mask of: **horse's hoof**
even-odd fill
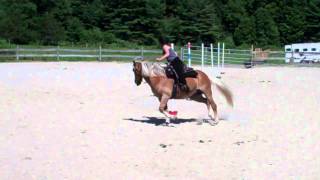
[[[165,124],[170,124],[170,120],[171,121],[169,117],[167,117],[165,121]]]
[[[165,123],[162,124],[162,126],[169,127],[176,127],[170,123],[165,122]]]
[[[208,123],[212,126],[214,126],[218,124],[218,121],[208,120]]]

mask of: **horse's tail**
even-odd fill
[[[224,83],[220,80],[216,78],[212,79],[214,80],[209,80],[211,81],[211,85],[215,85],[222,94],[223,94],[227,101],[229,105],[233,107],[233,97],[232,93]]]

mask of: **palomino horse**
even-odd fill
[[[133,61],[133,70],[135,77],[135,81],[136,85],[140,85],[143,79],[149,84],[154,95],[158,98],[160,102],[159,111],[165,115],[167,124],[171,123],[169,119],[174,117],[168,112],[168,108],[167,106],[168,100],[172,98],[173,90],[174,80],[170,78],[167,78],[164,68],[160,63],[143,62],[137,62]],[[227,101],[229,105],[233,106],[233,100],[231,91],[221,82],[219,81],[212,82],[209,78],[203,71],[197,70],[197,74],[196,78],[185,78],[189,89],[188,93],[178,89],[174,98],[177,99],[188,99],[207,104],[208,114],[210,119],[208,122],[212,125],[217,124],[219,120],[217,110],[217,106],[212,97],[212,93],[211,86],[215,85],[219,91],[223,94]],[[214,113],[214,120],[210,114],[210,105]]]

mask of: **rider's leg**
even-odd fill
[[[173,68],[173,72],[171,73],[173,73],[173,77],[172,77],[174,80],[174,84],[178,84],[179,82],[179,77],[176,70],[176,66],[175,62],[171,61],[173,62],[169,62],[168,66],[169,66]]]
[[[188,89],[185,78],[183,72],[184,74],[184,65],[182,61],[178,58],[177,58],[173,61],[171,62],[173,63],[171,63],[175,70],[178,75],[179,81],[179,83],[183,84],[182,85],[183,90],[188,91]]]

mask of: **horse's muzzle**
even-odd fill
[[[141,81],[137,81],[136,79],[135,83],[138,87],[141,83]]]

